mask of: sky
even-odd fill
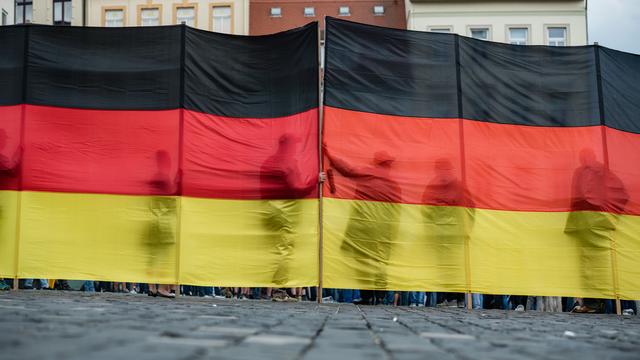
[[[590,43],[597,42],[601,45],[618,50],[640,54],[640,0],[588,0],[588,17],[589,39]]]

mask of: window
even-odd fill
[[[212,31],[216,32],[225,33],[229,34],[232,33],[232,15],[231,6],[213,6],[212,9]]]
[[[428,28],[428,31],[432,32],[443,33],[450,33],[452,32],[452,28],[448,26],[436,26]]]
[[[350,8],[347,6],[340,6],[339,9],[339,16],[350,16]]]
[[[7,25],[8,19],[8,13],[3,8],[1,18],[1,25]]]
[[[547,27],[548,46],[567,46],[567,27]]]
[[[379,5],[373,7],[373,12],[375,16],[380,16],[384,15],[384,10],[385,12],[384,6],[380,5]]]
[[[124,9],[104,9],[104,27],[120,27],[124,26]]]
[[[313,7],[305,7],[304,10],[304,16],[307,17],[314,17],[315,15],[315,8]]]
[[[71,0],[53,0],[53,21],[54,25],[71,25],[72,8],[72,4]]]
[[[160,25],[160,9],[156,7],[151,8],[140,8],[140,15],[139,24],[142,26],[156,26]]]
[[[15,5],[15,24],[22,24],[31,23],[32,19],[33,1],[29,0],[16,0]]]
[[[272,7],[270,10],[270,16],[273,17],[281,17],[282,15],[282,11],[280,7]]]
[[[177,7],[175,12],[176,16],[176,21],[175,19],[176,24],[184,24],[192,27],[196,27],[195,16],[196,12],[194,7]]]
[[[529,29],[525,27],[512,27],[514,28],[509,28],[509,42],[510,44],[519,45],[527,45],[528,41],[528,35]]]
[[[479,27],[475,28],[470,28],[470,34],[472,38],[483,40],[489,40],[489,28],[484,28]]]

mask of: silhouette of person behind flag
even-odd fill
[[[13,187],[10,185],[15,182],[19,176],[21,163],[21,147],[19,147],[13,151],[7,148],[8,137],[4,129],[0,129],[0,189],[5,190]],[[6,204],[0,203],[0,224],[4,224],[4,210]]]
[[[289,281],[290,273],[289,269],[294,250],[297,227],[302,214],[301,202],[296,199],[303,199],[317,187],[317,174],[304,174],[300,169],[300,160],[298,156],[298,145],[300,139],[291,134],[284,134],[279,138],[277,151],[266,159],[260,168],[260,184],[261,198],[266,200],[265,205],[263,221],[264,226],[269,232],[274,240],[273,250],[278,260],[273,267],[273,283],[277,285],[286,285]]]
[[[429,242],[437,244],[435,260],[437,279],[444,284],[452,284],[464,268],[459,268],[465,264],[464,251],[465,242],[468,238],[474,224],[475,218],[474,203],[463,184],[456,176],[452,162],[445,158],[436,160],[434,167],[435,176],[429,182],[423,194],[422,203],[435,206],[426,206],[422,207],[423,220],[427,228],[427,236],[433,239]]]
[[[385,151],[379,151],[374,154],[373,166],[355,167],[344,160],[325,152],[335,170],[345,177],[351,178],[356,182],[355,197],[358,201],[353,202],[341,248],[345,255],[357,262],[357,276],[365,282],[371,284],[361,292],[362,301],[366,304],[374,302],[384,296],[384,292],[375,290],[388,290],[387,267],[392,248],[397,239],[400,215],[401,189],[397,182],[391,178],[392,168],[395,158]],[[363,202],[375,200],[375,204]],[[329,176],[332,183],[334,176]],[[333,188],[337,184],[329,184]]]
[[[12,152],[7,147],[8,137],[4,129],[0,129],[0,184],[4,184],[12,179],[16,178],[19,174],[19,170],[21,162],[21,147]]]
[[[147,243],[150,246],[149,263],[150,272],[154,275],[162,274],[167,269],[157,269],[161,264],[166,263],[169,258],[171,250],[176,245],[177,199],[171,195],[177,195],[178,185],[178,174],[173,179],[171,176],[171,159],[169,153],[164,150],[160,150],[155,153],[157,171],[149,182],[151,188],[154,195],[151,199],[149,209],[153,216],[149,229]],[[156,290],[155,284],[149,284],[149,294],[165,297],[174,297],[175,295],[170,293],[170,285],[159,285]]]
[[[603,273],[603,269],[607,269],[611,267],[610,247],[617,225],[619,214],[623,212],[628,201],[629,196],[622,181],[602,163],[596,160],[596,155],[592,149],[587,148],[580,151],[579,158],[581,166],[574,171],[572,182],[571,211],[568,216],[564,231],[576,240],[580,249],[578,258],[581,274],[581,285],[582,290],[593,289],[610,280],[612,273]]]
[[[7,148],[8,137],[6,132],[4,129],[0,129],[0,189],[4,190],[10,187],[9,184],[15,181],[19,175],[21,162],[21,147],[13,151]],[[7,221],[5,213],[6,204],[0,202],[0,225],[3,225]],[[4,290],[10,288],[0,277],[0,290]],[[6,240],[10,240],[8,237]]]

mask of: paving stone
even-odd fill
[[[379,306],[357,306],[350,304],[283,303],[187,297],[171,300],[131,294],[89,294],[59,291],[20,291],[16,292],[0,292],[0,311],[3,316],[0,325],[0,358],[4,360],[23,359],[171,359],[335,359],[476,359],[480,358],[503,359],[638,359],[640,352],[640,316],[527,312],[519,313],[494,310],[468,311],[456,308],[418,308]],[[564,334],[568,331],[575,335],[569,337]]]

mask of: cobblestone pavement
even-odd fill
[[[552,314],[534,312],[520,313],[496,310],[470,311],[454,308],[428,308],[376,306],[355,306],[350,304],[278,303],[264,301],[185,298],[170,300],[130,294],[88,294],[77,292],[43,291],[0,292],[0,359],[280,359],[489,359],[640,359],[640,316]]]

